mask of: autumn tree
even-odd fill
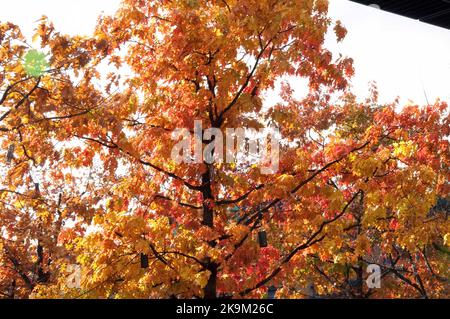
[[[69,183],[67,174],[63,176],[64,167],[74,167],[75,162],[68,163],[64,157],[65,148],[63,143],[70,142],[72,136],[67,129],[66,122],[76,126],[86,124],[89,114],[94,111],[97,105],[104,103],[103,95],[93,89],[89,68],[82,69],[90,59],[88,52],[98,44],[94,41],[85,41],[78,37],[70,38],[53,31],[51,24],[44,24],[45,17],[38,30],[42,43],[51,53],[48,62],[46,55],[33,49],[20,32],[19,28],[11,23],[0,23],[0,142],[2,146],[0,194],[1,237],[0,246],[0,272],[1,292],[4,297],[28,297],[37,285],[47,283],[54,279],[54,263],[61,258],[71,258],[63,246],[58,244],[62,230],[69,219],[84,217],[89,222],[88,216],[93,213],[93,209],[81,202],[82,193],[88,191]],[[82,230],[77,223],[70,231],[77,233]],[[82,79],[74,83],[73,76],[78,76]],[[46,36],[52,33],[51,42]]]
[[[1,140],[3,148],[0,198],[2,235],[0,258],[0,288],[5,297],[130,298],[230,298],[265,297],[269,286],[276,287],[278,297],[298,298],[311,297],[448,297],[448,249],[449,145],[450,125],[448,104],[440,101],[428,106],[379,104],[375,87],[363,102],[351,94],[348,82],[353,73],[352,60],[332,53],[323,46],[326,32],[334,32],[340,42],[347,32],[340,22],[327,17],[328,2],[324,0],[267,1],[197,0],[161,1],[125,0],[114,17],[101,17],[92,37],[71,37],[58,33],[45,17],[39,23],[36,36],[43,52],[48,52],[48,69],[36,76],[27,74],[22,58],[29,48],[15,25],[1,24]],[[276,125],[280,130],[279,170],[273,174],[262,174],[260,165],[221,162],[177,163],[170,155],[176,142],[171,135],[178,127],[194,131],[195,120],[201,121],[203,131],[213,127],[225,133],[227,128],[262,128]],[[382,271],[382,288],[368,288],[365,282],[367,265],[377,264]],[[68,265],[81,264],[82,278],[80,288],[67,287]],[[287,78],[305,78],[308,82],[309,94],[299,99]],[[276,93],[281,102],[271,106],[266,97]],[[205,146],[212,141],[204,138],[201,143]]]

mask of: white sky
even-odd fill
[[[367,96],[368,81],[376,81],[379,88],[381,101],[389,102],[399,95],[402,102],[410,100],[420,104],[426,104],[424,89],[430,103],[439,97],[443,100],[450,101],[450,31],[423,23],[343,0],[330,0],[330,16],[335,19],[340,19],[347,28],[349,32],[343,43],[336,44],[329,40],[328,47],[334,52],[340,52],[353,58],[355,62],[356,75],[353,81],[354,90],[359,97]],[[120,0],[81,0],[73,1],[51,0],[0,0],[0,21],[11,21],[20,26],[25,34],[30,37],[38,19],[45,13],[55,25],[56,29],[69,34],[88,34],[93,31],[98,15],[102,13],[111,14],[119,7]]]

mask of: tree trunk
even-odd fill
[[[202,174],[202,178],[203,190],[202,188],[203,202],[202,207],[203,209],[202,224],[210,228],[214,228],[214,211],[211,204],[214,199],[212,193],[211,187],[210,170],[208,166],[207,171]],[[215,299],[217,296],[217,272],[218,264],[211,261],[209,257],[204,260],[205,264],[205,268],[210,272],[210,276],[206,285],[203,290],[205,300],[206,299]],[[212,247],[216,246],[214,242],[207,243]]]

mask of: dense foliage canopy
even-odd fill
[[[30,48],[17,26],[10,23],[0,23],[0,294],[7,298],[166,298],[265,297],[270,286],[277,287],[277,297],[422,298],[449,297],[448,272],[450,232],[449,213],[450,118],[448,105],[441,101],[425,106],[378,103],[376,87],[371,88],[366,101],[358,100],[350,91],[349,80],[353,74],[352,59],[333,55],[324,45],[325,35],[331,31],[340,42],[347,33],[341,23],[327,17],[327,0],[125,0],[115,16],[101,17],[93,36],[70,36],[59,33],[44,16],[37,26],[35,40],[41,47],[25,60],[49,59],[30,70],[23,61]],[[172,131],[179,127],[193,130],[194,120],[202,120],[203,127],[225,128],[279,126],[281,137],[279,167],[277,174],[262,174],[257,165],[237,165],[233,163],[176,163],[171,159]],[[378,264],[382,272],[381,288],[370,288],[366,284],[368,264]],[[287,79],[298,78],[306,79],[310,93],[300,99]],[[80,287],[67,285],[74,263],[81,267]],[[268,103],[268,97],[277,93],[277,103]],[[267,243],[257,239],[265,234]],[[38,66],[47,67],[39,74]]]

